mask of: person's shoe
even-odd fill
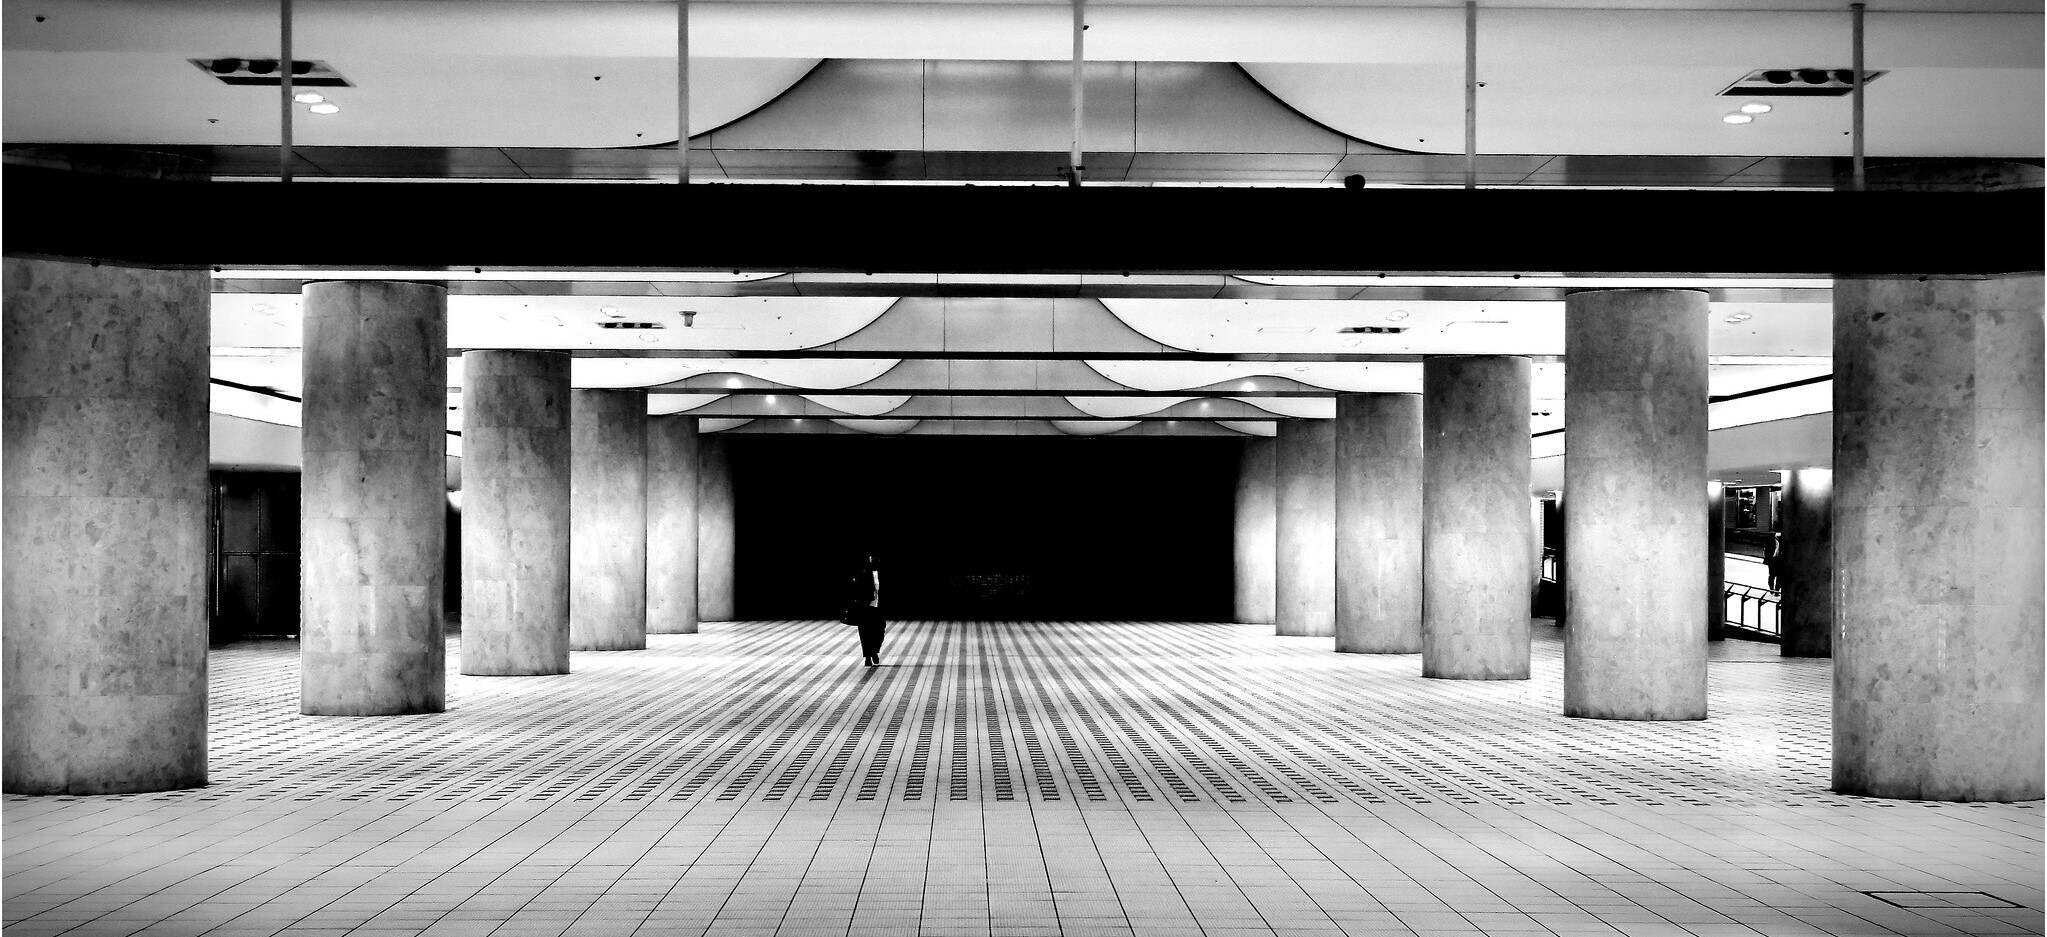
[[[863,659],[867,667],[873,667],[877,665],[877,659],[871,655]]]

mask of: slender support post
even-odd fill
[[[1477,54],[1477,0],[1465,0],[1465,76],[1464,80],[1465,108],[1464,135],[1465,152],[1464,187],[1473,190],[1476,185],[1476,160]]]
[[[280,0],[280,58],[278,66],[281,74],[280,96],[281,134],[279,156],[281,182],[292,181],[292,164],[294,160],[293,133],[294,77],[293,23],[292,0]]]
[[[1083,143],[1084,67],[1085,0],[1073,0],[1071,88],[1072,132],[1069,185],[1075,187],[1082,185],[1083,171]]]
[[[676,0],[678,21],[677,30],[677,103],[678,125],[677,160],[677,183],[687,185],[690,179],[689,148],[689,111],[689,0]]]
[[[1852,22],[1852,66],[1854,77],[1851,93],[1852,113],[1852,190],[1863,191],[1866,183],[1864,122],[1865,110],[1865,60],[1864,25],[1865,3],[1850,3]]]

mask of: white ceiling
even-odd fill
[[[295,53],[328,61],[357,85],[330,92],[341,113],[295,121],[301,145],[620,147],[674,140],[673,6],[657,2],[459,2],[455,0],[338,1],[297,6]],[[1480,152],[1521,154],[1836,155],[1847,152],[1845,99],[1777,99],[1778,111],[1744,127],[1719,122],[1737,102],[1716,93],[1752,68],[1849,65],[1846,6],[1783,1],[1764,4],[1485,4],[1480,23]],[[195,0],[8,0],[4,5],[4,138],[9,142],[267,144],[277,137],[275,91],[222,85],[185,59],[275,54],[275,3]],[[1404,149],[1462,152],[1462,10],[1452,4],[1091,4],[1088,55],[1094,61],[1237,62],[1290,106],[1351,136]],[[822,59],[1057,60],[1070,55],[1069,13],[1060,4],[862,2],[697,3],[692,10],[692,133],[702,133],[766,103]],[[1879,156],[2039,157],[2042,132],[2042,15],[2037,3],[1876,3],[1868,18],[1869,67],[1890,72],[1868,89],[1869,153]]]

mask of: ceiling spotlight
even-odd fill
[[[694,319],[698,313],[693,310],[683,310],[681,313],[685,327],[693,327]]]
[[[230,74],[239,70],[242,66],[242,60],[237,58],[223,58],[212,60],[209,67],[215,74]]]
[[[1843,84],[1855,84],[1855,69],[1836,69],[1832,72],[1834,81]]]
[[[1770,70],[1764,72],[1763,76],[1766,81],[1772,84],[1789,84],[1793,79],[1792,73],[1787,70]]]
[[[325,99],[323,95],[317,92],[306,91],[308,92],[300,92],[294,95],[294,101],[303,104],[317,104],[323,102]]]
[[[1738,112],[1725,115],[1722,119],[1724,123],[1735,125],[1750,124],[1754,119],[1753,115]]]
[[[1806,84],[1826,84],[1831,80],[1831,76],[1827,70],[1813,68],[1799,69],[1796,76]]]
[[[329,115],[334,114],[339,112],[340,108],[336,105],[330,102],[315,103],[309,107],[309,111],[314,114]]]
[[[248,60],[246,67],[250,73],[258,75],[267,75],[276,71],[278,64],[277,60],[260,59],[258,60]]]
[[[1753,101],[1744,104],[1739,108],[1742,113],[1753,115],[1758,115],[1768,113],[1773,110],[1772,105],[1766,103]]]
[[[1730,324],[1736,324],[1747,321],[1753,318],[1752,314],[1745,312],[1736,312],[1730,314],[1725,317],[1724,321]]]

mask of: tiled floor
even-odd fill
[[[205,790],[119,797],[8,798],[3,806],[7,935],[660,935],[1545,935],[1920,935],[2041,933],[2042,821],[2039,804],[1970,806],[1867,800],[1828,793],[1827,661],[1782,661],[1770,646],[1728,641],[1711,662],[1713,719],[1691,723],[1619,723],[1560,717],[1561,646],[1554,628],[1538,622],[1531,682],[1424,681],[1416,657],[1333,655],[1326,639],[1276,638],[1258,626],[1170,624],[910,623],[893,627],[883,669],[858,668],[852,629],[819,622],[710,623],[702,636],[654,636],[646,652],[579,653],[568,677],[468,678],[450,672],[450,712],[433,716],[350,719],[298,716],[293,645],[241,645],[214,653],[213,779]]]

